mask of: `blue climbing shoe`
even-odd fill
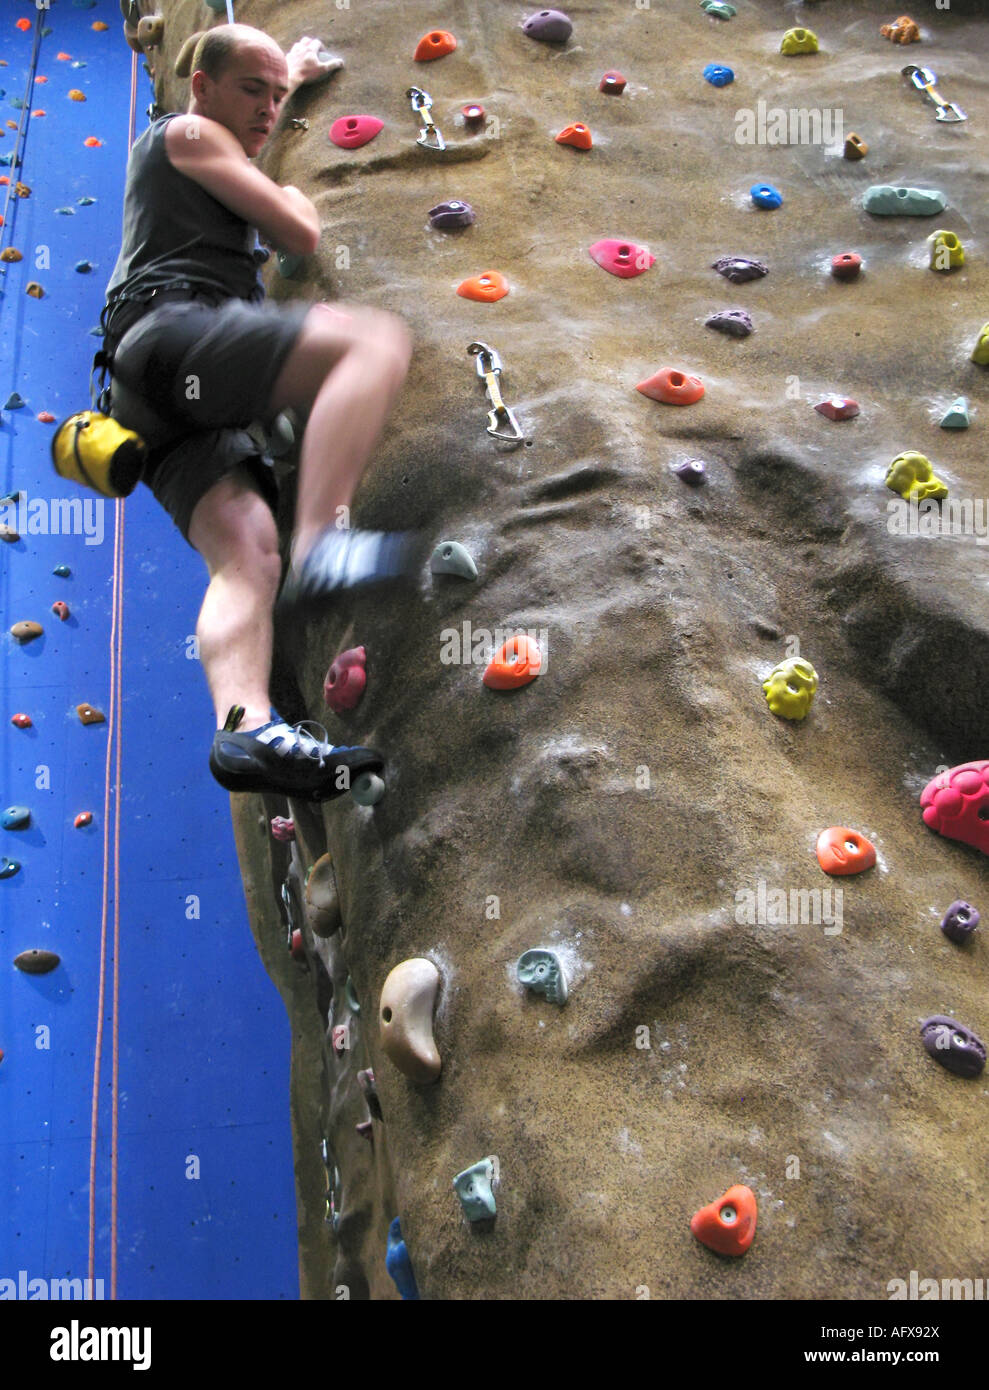
[[[277,719],[251,732],[235,732],[245,713],[243,706],[233,706],[224,725],[215,735],[210,756],[210,770],[222,787],[235,792],[276,792],[284,795],[320,801],[332,799],[350,790],[357,778],[364,773],[380,774],[384,766],[384,759],[373,750],[362,747],[333,747],[322,725],[305,721],[292,727]],[[322,737],[315,735],[310,729],[318,730]]]
[[[316,606],[325,598],[345,590],[410,580],[417,568],[419,535],[415,532],[383,532],[329,527],[322,532],[298,568],[290,567],[277,602],[278,612]]]

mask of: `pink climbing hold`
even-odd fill
[[[272,836],[275,840],[283,842],[292,841],[296,839],[294,820],[278,816],[271,818],[270,825]]]
[[[621,278],[633,278],[647,271],[655,263],[655,258],[647,249],[631,242],[611,238],[600,240],[589,247],[589,253],[596,263],[610,273]]]
[[[924,789],[920,798],[924,823],[931,829],[947,838],[961,841],[989,855],[989,759],[962,764],[939,774]]]
[[[854,418],[860,413],[859,404],[850,398],[834,396],[822,401],[815,406],[815,410],[833,421]]]
[[[290,952],[292,959],[298,962],[306,962],[306,957],[305,948],[301,930],[295,929],[292,933],[290,948]]]
[[[382,130],[384,123],[378,118],[367,114],[359,115],[340,116],[332,125],[329,132],[329,139],[340,148],[357,148],[369,142]]]
[[[355,708],[362,697],[366,686],[366,649],[362,646],[340,652],[331,665],[324,680],[324,701],[334,712],[339,713]]]

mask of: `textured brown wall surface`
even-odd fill
[[[987,27],[972,5],[914,6],[925,42],[903,49],[878,36],[896,4],[741,0],[729,24],[710,19],[693,3],[569,3],[575,33],[563,50],[530,41],[518,26],[530,9],[500,0],[254,1],[236,9],[283,44],[315,33],[346,60],[342,72],[292,101],[310,130],[280,129],[259,161],[276,181],[299,185],[320,208],[324,239],[295,282],[270,276],[272,297],[337,298],[389,308],[408,320],[417,345],[408,384],[357,499],[354,522],[462,540],[479,563],[476,583],[424,576],[414,598],[350,597],[304,628],[280,633],[275,689],[283,716],[323,720],[335,742],[372,744],[387,755],[387,794],[376,807],[295,805],[297,866],[266,829],[276,800],[232,799],[251,922],[295,1027],[293,1091],[304,1296],[397,1297],[383,1266],[387,1224],[399,1214],[423,1298],[452,1299],[681,1297],[885,1299],[891,1278],[984,1275],[987,1081],[955,1079],[924,1055],[919,1019],[948,1012],[989,1036],[984,935],[958,949],[937,928],[956,897],[989,911],[986,858],[923,827],[917,795],[938,766],[987,756],[988,550],[975,536],[907,537],[888,533],[885,467],[904,448],[927,453],[956,498],[989,495],[987,372],[968,359],[989,310],[986,230]],[[424,954],[443,974],[435,1028],[444,1071],[434,1086],[411,1085],[380,1052],[375,1016],[383,979],[399,960]],[[441,630],[547,629],[547,670],[515,694],[484,689],[479,666],[441,663]],[[738,145],[734,113],[759,101],[786,108],[835,108],[871,148],[860,164],[818,145]],[[281,883],[301,917],[299,873],[328,848],[335,865],[344,930],[320,943],[307,931],[309,970],[287,959]],[[843,929],[737,922],[735,894],[762,881],[771,889],[843,889]],[[693,1241],[689,1216],[738,1181],[757,1191],[759,1231],[744,1260],[723,1260]],[[813,711],[800,725],[774,718],[759,686],[793,634],[822,677]],[[502,353],[504,394],[525,426],[528,444],[510,451],[484,434],[485,400],[465,346],[478,337]],[[866,876],[830,883],[813,856],[817,832],[837,822],[871,836],[880,860]],[[558,948],[570,963],[571,997],[564,1010],[521,994],[512,963],[532,945]],[[941,187],[949,207],[935,219],[870,218],[859,205],[866,185],[887,182]],[[499,1156],[498,1218],[483,1234],[466,1224],[451,1185],[455,1173],[490,1153]],[[368,650],[368,692],[354,713],[337,718],[322,705],[322,677],[336,651],[362,642]],[[159,109],[185,109],[188,86],[171,72],[177,48],[209,13],[198,0],[174,0],[157,69]],[[606,235],[646,243],[658,258],[649,274],[624,282],[594,266],[586,247]],[[665,364],[700,374],[708,393],[687,410],[647,401],[633,386]],[[946,127],[898,74],[904,62],[926,62],[970,120]],[[362,1006],[342,1061],[326,1048],[326,969],[333,984],[332,1021],[348,1020],[342,985],[351,974]],[[326,139],[337,115],[367,111],[386,121],[373,143],[348,153]],[[968,262],[949,276],[927,269],[925,236],[943,225],[961,236]],[[407,86],[429,90],[447,154],[418,149]],[[508,276],[511,294],[493,306],[456,297],[459,280],[492,267]],[[426,210],[449,197],[471,201],[479,221],[460,235],[430,231]],[[322,1136],[341,1171],[342,1219],[336,1235],[323,1221]],[[354,1074],[373,1065],[384,1115],[370,1144],[353,1130],[366,1113]],[[725,253],[764,259],[771,274],[736,288],[709,267]],[[710,312],[739,305],[751,310],[757,331],[737,342],[703,326]],[[410,60],[417,38],[439,26],[457,35],[457,53],[429,65]],[[818,32],[821,54],[780,57],[782,30],[800,22]],[[866,258],[861,280],[841,285],[827,273],[831,255],[850,248]],[[832,424],[811,407],[832,392],[856,397],[861,416]],[[465,132],[456,113],[473,98],[497,119],[494,136]],[[755,211],[747,190],[758,179],[776,182],[786,199],[778,212]],[[939,430],[942,411],[960,393],[974,406],[968,432]],[[690,456],[707,460],[708,484],[692,491],[667,466]],[[595,148],[583,154],[551,138],[574,119],[591,126]],[[700,78],[709,60],[735,67],[735,85],[718,91]],[[596,90],[612,66],[630,79],[621,98]]]

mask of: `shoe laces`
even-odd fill
[[[328,731],[316,721],[305,720],[291,726],[284,722],[279,722],[255,732],[254,737],[272,747],[273,751],[290,758],[310,759],[322,765],[326,757],[332,752],[333,746],[330,742]],[[321,737],[311,733],[310,729],[318,730]]]

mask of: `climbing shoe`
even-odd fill
[[[321,801],[332,799],[348,791],[361,774],[382,772],[384,759],[373,750],[361,747],[333,747],[322,725],[305,721],[294,726],[275,720],[251,732],[236,732],[245,712],[242,706],[233,706],[223,728],[216,733],[210,756],[210,769],[217,782],[231,792],[276,792],[284,795]],[[310,729],[318,730],[322,737],[313,734]]]
[[[339,591],[410,579],[417,567],[416,545],[418,532],[380,532],[329,527],[322,532],[298,569],[290,568],[277,601],[279,611],[317,606],[321,600]]]
[[[62,477],[81,484],[107,497],[126,497],[133,491],[139,481],[147,454],[147,447],[143,439],[134,431],[125,428],[110,416],[91,411],[83,411],[70,416],[58,426],[51,442],[51,455],[55,470]]]

